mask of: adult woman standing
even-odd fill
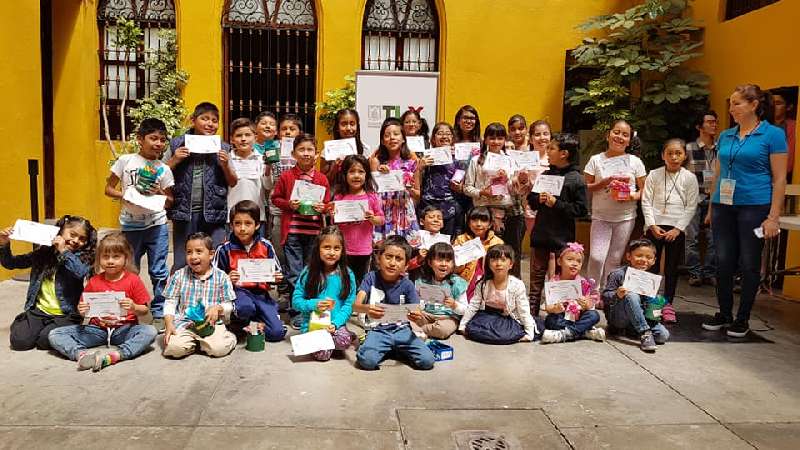
[[[598,286],[605,285],[605,276],[618,268],[635,223],[637,212],[637,203],[640,199],[646,175],[646,169],[641,159],[634,155],[626,153],[626,149],[630,144],[633,134],[630,124],[623,120],[617,120],[607,135],[607,150],[592,156],[584,169],[584,175],[587,187],[592,199],[592,216],[590,234],[590,255],[587,271],[587,277],[595,280]]]
[[[748,84],[736,87],[730,98],[729,111],[737,125],[722,132],[718,142],[718,157],[715,164],[714,189],[709,213],[717,258],[717,297],[720,311],[702,325],[704,329],[714,331],[725,328],[729,337],[744,337],[749,331],[748,322],[760,280],[761,257],[764,241],[753,232],[760,228],[766,240],[779,235],[778,220],[784,200],[786,182],[787,146],[784,131],[768,123],[773,110],[771,95],[763,91],[756,85]],[[733,312],[733,279],[739,264],[742,275],[742,285],[739,308],[734,321]]]

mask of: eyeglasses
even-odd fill
[[[449,131],[438,131],[433,135],[437,136],[444,137],[452,137],[453,135],[454,134]]]
[[[477,120],[478,119],[474,116],[463,116],[462,115],[461,120],[465,121],[469,121],[473,122]]]

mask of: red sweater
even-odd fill
[[[296,180],[298,180],[303,172],[296,166],[288,170],[283,172],[280,177],[273,190],[271,197],[272,203],[277,207],[281,209],[283,213],[281,219],[281,245],[284,245],[289,232],[289,225],[296,216],[302,217],[289,207],[291,194]],[[326,187],[325,195],[322,202],[328,202],[330,195],[330,187],[326,176],[316,169],[312,169],[310,173],[311,177],[311,183]]]

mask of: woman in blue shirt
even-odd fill
[[[779,235],[778,220],[784,200],[786,181],[787,145],[784,132],[768,122],[773,109],[771,95],[763,91],[756,85],[748,84],[736,87],[730,98],[729,111],[737,125],[721,133],[717,144],[718,156],[715,166],[714,191],[709,212],[717,260],[717,294],[720,311],[711,319],[703,323],[703,329],[714,331],[727,327],[727,336],[744,337],[749,331],[748,321],[760,280],[761,255],[764,241],[753,231],[759,228],[766,240]],[[733,279],[740,263],[742,275],[742,288],[737,316],[733,318]]]

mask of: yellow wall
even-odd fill
[[[800,86],[800,62],[796,50],[796,30],[800,22],[800,1],[784,0],[728,21],[723,21],[723,0],[694,1],[694,16],[701,20],[705,29],[704,55],[695,65],[711,77],[711,105],[719,113],[725,127],[733,125],[728,123],[726,100],[737,84],[754,83],[766,89],[784,86]],[[787,267],[800,265],[800,233],[791,233],[788,249]],[[792,298],[800,298],[800,276],[786,277],[784,293]],[[800,173],[800,153],[795,152],[795,174]]]
[[[12,225],[17,218],[30,218],[29,185],[27,159],[39,159],[39,193],[40,217],[43,217],[43,173],[42,114],[40,47],[39,1],[12,1],[4,6],[4,16],[11,20],[3,20],[0,29],[0,103],[7,106],[0,122],[0,134],[4,139],[4,147],[0,154],[0,167],[2,167],[3,181],[0,185],[0,227],[4,228]],[[23,253],[31,250],[31,245],[15,242],[12,246],[14,253]],[[8,278],[13,273],[0,268],[0,279]]]

